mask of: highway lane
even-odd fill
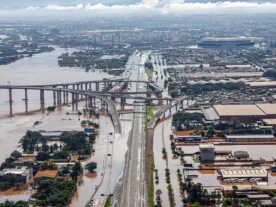
[[[123,187],[121,199],[120,206],[135,207],[147,207],[147,191],[145,175],[145,133],[144,129],[145,125],[145,119],[146,105],[144,101],[136,101],[134,104],[133,111],[137,113],[133,113],[133,121],[132,130],[129,137],[129,150],[126,159],[126,165],[124,174]],[[148,56],[148,54],[142,54],[139,67],[137,76],[131,78],[137,78],[137,80],[148,80],[144,70],[144,63]],[[142,92],[147,90],[147,87],[145,83],[140,82],[136,84],[135,91]],[[118,206],[117,204],[112,206]]]

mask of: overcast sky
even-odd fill
[[[44,17],[55,18],[58,16],[68,19],[97,16],[107,16],[118,15],[122,16],[131,15],[156,15],[179,14],[187,14],[220,13],[236,13],[240,14],[255,13],[276,13],[276,3],[265,2],[259,3],[251,2],[247,2],[244,0],[234,2],[226,1],[211,3],[198,3],[197,0],[194,0],[195,3],[188,3],[183,0],[0,0],[0,17],[17,18],[17,19],[24,16],[33,17]]]

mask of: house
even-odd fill
[[[257,206],[258,207],[271,207],[275,206],[272,202],[271,200],[259,200],[256,202]]]
[[[34,177],[34,184],[36,184],[36,185],[45,180],[52,179],[56,179],[58,174],[58,171],[56,170],[41,170],[39,171],[38,171],[36,175]]]
[[[1,179],[1,178],[8,174],[13,174],[21,178],[21,179],[23,183],[27,183],[28,180],[33,177],[33,169],[31,168],[26,167],[28,166],[18,166],[14,168],[6,168],[1,171],[0,172],[0,181]]]

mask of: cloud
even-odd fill
[[[67,6],[61,5],[52,4],[42,7],[29,6],[24,9],[25,15],[29,14],[27,12],[31,10],[33,12],[29,15],[46,15],[53,14],[66,16],[64,15],[72,14],[82,16],[89,16],[104,15],[106,16],[114,14],[115,15],[153,15],[157,14],[161,15],[172,14],[207,14],[211,13],[215,14],[230,13],[276,13],[276,3],[264,2],[265,3],[248,2],[240,1],[236,2],[232,2],[228,1],[211,3],[212,2],[204,3],[189,3],[184,0],[143,0],[139,2],[126,5],[128,4],[121,4],[109,5],[100,3],[94,4],[80,4]]]

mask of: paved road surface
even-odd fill
[[[123,182],[123,188],[120,205],[122,207],[147,207],[147,189],[145,175],[145,122],[145,114],[141,113],[142,112],[146,112],[146,106],[144,102],[138,102],[134,104],[134,112],[138,112],[140,113],[134,113],[133,118],[133,124],[131,133],[129,139],[129,150],[126,159],[126,164]],[[144,67],[140,66],[138,76],[138,80],[145,80],[147,79],[146,75],[144,71]],[[146,84],[142,83],[137,83],[136,87],[136,91],[140,92],[147,91]],[[141,59],[140,65],[144,65],[143,61],[145,61],[148,55],[144,54]]]

